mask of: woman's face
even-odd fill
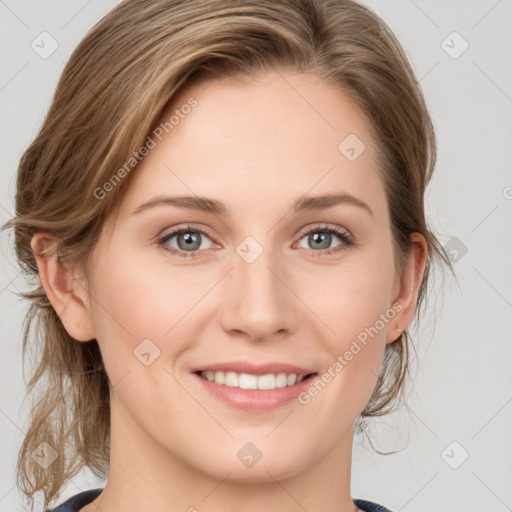
[[[180,461],[194,470],[219,478],[260,481],[291,476],[350,450],[354,424],[375,387],[386,343],[398,338],[397,327],[405,327],[400,301],[403,285],[395,271],[385,191],[377,170],[378,160],[365,119],[355,105],[339,91],[311,75],[267,73],[248,85],[213,82],[197,84],[181,93],[162,117],[162,123],[175,115],[161,139],[153,135],[154,146],[131,173],[129,186],[117,215],[106,224],[91,259],[89,282],[91,319],[111,383],[113,444],[144,453],[163,464]],[[333,195],[339,199],[314,199]]]

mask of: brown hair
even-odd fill
[[[23,365],[29,340],[39,338],[34,347],[36,366],[27,387],[27,398],[37,386],[40,393],[33,403],[28,430],[17,460],[17,483],[28,499],[42,489],[46,505],[58,496],[66,481],[87,465],[97,476],[105,476],[109,467],[110,415],[108,378],[96,340],[81,344],[69,336],[48,299],[38,277],[31,241],[36,232],[48,232],[58,240],[57,252],[61,261],[67,258],[87,266],[87,260],[105,222],[123,196],[129,177],[120,180],[98,200],[97,191],[143,146],[166,106],[178,92],[195,81],[228,77],[249,79],[258,71],[287,69],[316,75],[348,92],[369,120],[380,155],[380,168],[386,188],[397,267],[400,271],[411,248],[410,233],[420,232],[427,241],[427,259],[415,314],[419,316],[434,258],[452,267],[446,253],[425,222],[424,193],[433,171],[436,157],[436,139],[423,95],[405,54],[393,33],[375,13],[351,0],[166,0],[126,0],[117,6],[85,35],[65,66],[49,110],[40,131],[21,158],[17,176],[16,215],[2,227],[14,227],[16,254],[23,272],[34,279],[32,291],[22,294],[31,301],[24,328]],[[408,368],[410,336],[405,330],[395,342],[386,346],[384,361],[373,395],[360,417],[364,418],[390,413],[402,391]],[[30,454],[43,442],[49,443],[60,457],[45,469],[35,463]]]

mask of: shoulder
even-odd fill
[[[368,501],[360,499],[355,499],[353,500],[359,509],[360,509],[364,512],[392,512],[392,511],[381,505]]]
[[[97,488],[84,491],[74,495],[61,504],[55,508],[51,509],[46,509],[42,512],[77,512],[83,507],[91,502],[102,492],[103,488]]]

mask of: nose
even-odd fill
[[[239,336],[243,335],[253,341],[263,341],[276,336],[283,336],[295,329],[298,324],[298,316],[305,314],[300,302],[293,293],[293,277],[282,258],[278,258],[270,249],[265,249],[253,261],[255,247],[250,245],[239,247],[237,252],[232,259],[233,267],[223,280],[223,298],[222,325],[224,330],[232,334],[236,332]]]

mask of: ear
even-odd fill
[[[419,233],[411,233],[410,238],[413,243],[411,250],[406,263],[406,267],[403,276],[398,276],[395,285],[393,294],[394,299],[392,304],[398,309],[398,304],[400,305],[400,309],[388,326],[386,339],[386,343],[390,343],[396,340],[412,321],[416,308],[419,289],[424,272],[427,252],[427,244],[425,238]]]
[[[48,298],[70,336],[78,341],[89,341],[95,338],[87,291],[84,284],[80,282],[75,274],[76,270],[72,264],[59,261],[56,249],[56,239],[45,233],[36,233],[31,240],[31,246],[36,259],[41,283],[45,290]]]

